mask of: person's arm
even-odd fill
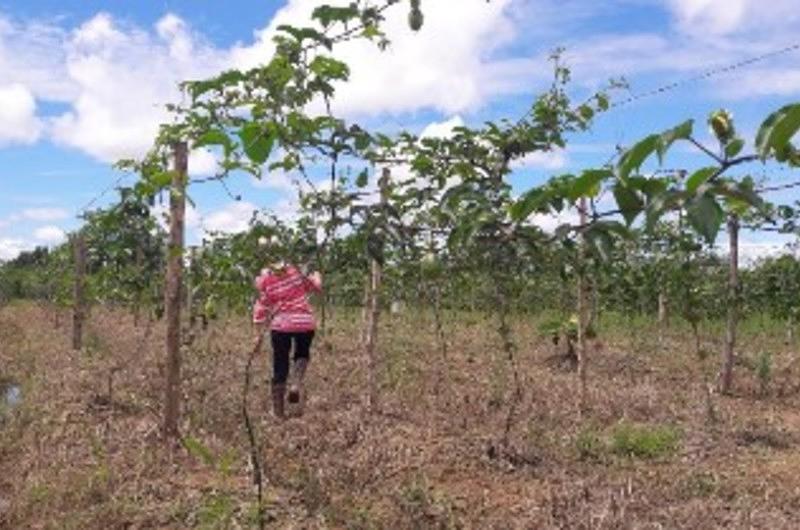
[[[254,303],[253,308],[253,317],[252,319],[254,336],[253,341],[255,349],[260,349],[265,334],[271,318],[269,307],[260,299],[264,289],[264,282],[268,274],[268,270],[262,270],[260,275],[255,279],[254,284],[255,288],[259,292],[259,296]]]

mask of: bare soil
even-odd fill
[[[548,362],[554,351],[549,338],[537,335],[535,317],[515,318],[514,337],[523,395],[508,422],[514,394],[512,369],[491,321],[480,315],[448,315],[445,325],[449,338],[446,354],[438,347],[432,316],[418,310],[384,318],[378,346],[384,358],[379,412],[366,411],[366,362],[358,345],[358,311],[336,311],[329,333],[316,340],[307,381],[308,399],[306,415],[277,424],[266,410],[268,356],[258,357],[249,401],[267,479],[263,501],[268,528],[538,528],[590,529],[727,528],[800,529],[800,376],[779,330],[745,333],[733,396],[708,394],[718,357],[697,358],[690,333],[674,328],[658,346],[655,331],[644,325],[601,331],[602,342],[593,343],[589,373],[589,410],[578,411],[576,375]],[[251,331],[245,317],[213,322],[206,333],[196,329],[184,352],[182,446],[169,446],[159,438],[159,415],[162,396],[164,331],[159,323],[134,325],[133,316],[113,309],[93,309],[82,352],[71,351],[67,314],[60,314],[57,327],[53,308],[17,303],[0,309],[0,375],[21,383],[23,401],[0,419],[0,529],[256,528],[257,507],[240,404]],[[614,436],[623,425],[675,433],[678,442],[648,455],[645,441],[626,454]],[[767,348],[774,354],[770,379],[758,378],[754,358]],[[709,339],[708,350],[721,350]]]

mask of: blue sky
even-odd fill
[[[317,0],[199,2],[195,0],[126,1],[72,0],[0,1],[0,190],[0,260],[39,244],[56,244],[79,223],[76,215],[94,198],[99,207],[115,199],[113,190],[95,199],[122,178],[123,185],[133,180],[111,170],[113,160],[145,151],[159,122],[166,119],[163,105],[180,97],[175,84],[183,79],[206,77],[225,68],[252,66],[269,57],[271,33],[279,23],[303,23]],[[425,0],[426,23],[420,34],[412,34],[405,25],[406,8],[398,7],[386,24],[394,46],[385,54],[363,44],[340,49],[353,70],[352,83],[342,89],[334,105],[338,113],[376,129],[444,132],[455,123],[478,124],[485,120],[519,116],[549,81],[548,52],[557,47],[566,47],[565,58],[573,70],[573,91],[577,98],[591,93],[611,77],[625,76],[634,95],[797,43],[800,19],[795,0],[774,0],[768,9],[754,0],[621,0],[605,2],[590,0]],[[600,116],[590,132],[573,137],[567,150],[529,158],[511,178],[519,192],[551,175],[604,163],[616,148],[690,118],[696,118],[701,139],[711,141],[704,124],[707,113],[722,106],[733,111],[740,131],[751,138],[764,115],[781,105],[800,99],[800,52],[795,51],[632,103]],[[230,187],[244,199],[237,204],[216,184],[193,189],[197,209],[190,212],[189,240],[198,241],[204,229],[241,230],[254,208],[270,208],[289,216],[295,195],[285,175],[271,174],[258,184],[246,177],[235,178]],[[773,250],[785,240],[764,234],[746,234],[745,246],[751,254]],[[699,167],[707,162],[696,152],[680,148],[666,164],[671,167]],[[213,155],[199,152],[192,157],[190,171],[199,176],[213,171]],[[784,183],[800,176],[753,166],[746,170]],[[794,200],[788,193],[775,199]],[[556,221],[541,218],[543,226]]]

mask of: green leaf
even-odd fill
[[[642,200],[636,192],[622,182],[619,182],[614,186],[613,193],[622,215],[629,227],[643,209],[644,205]]]
[[[369,24],[364,27],[364,29],[361,35],[368,39],[374,39],[372,38],[383,36],[383,34],[378,28],[375,24]]]
[[[613,177],[613,173],[608,170],[587,170],[578,178],[574,181],[568,192],[570,200],[575,200],[581,197],[594,197],[600,192],[602,181],[609,178]]]
[[[646,159],[656,151],[660,144],[660,136],[653,134],[640,141],[622,155],[617,166],[618,172],[618,177],[623,181],[627,180],[630,174],[639,169]]]
[[[369,173],[368,169],[364,169],[364,170],[360,172],[356,179],[355,183],[357,187],[362,188],[366,187],[368,183],[368,179]]]
[[[148,179],[151,184],[157,189],[165,188],[170,186],[173,180],[175,173],[174,171],[167,171],[155,173],[150,175]]]
[[[686,190],[691,194],[695,194],[699,188],[707,182],[713,175],[719,171],[719,169],[715,167],[707,167],[699,170],[694,173],[687,179],[686,186]]]
[[[225,149],[226,153],[230,151],[231,143],[230,139],[226,133],[220,129],[211,129],[202,134],[195,142],[193,146],[195,149],[211,145],[220,145]]]
[[[709,193],[692,199],[687,206],[687,217],[692,227],[705,239],[708,244],[713,244],[716,239],[718,233],[724,217],[724,213],[721,207],[715,199]]]
[[[648,206],[646,214],[646,226],[648,230],[652,230],[663,215],[668,211],[681,204],[688,196],[687,192],[671,190],[665,190],[654,197]]]
[[[188,436],[183,439],[183,444],[189,453],[204,462],[206,465],[213,466],[215,460],[214,456],[208,447],[195,438]]]
[[[800,128],[800,104],[796,104],[787,108],[780,119],[776,122],[769,136],[768,147],[775,152],[782,152]]]
[[[369,148],[371,142],[371,138],[369,134],[366,133],[356,134],[354,141],[355,149],[359,151],[363,151]]]
[[[664,192],[668,187],[668,183],[666,178],[652,177],[648,178],[640,176],[629,177],[627,184],[629,188],[640,192],[650,201],[655,197]]]
[[[549,186],[540,186],[532,189],[522,195],[510,208],[510,214],[513,220],[518,222],[527,219],[533,212],[545,212],[549,209],[550,203],[553,198],[553,189]]]
[[[772,151],[778,152],[789,142],[800,126],[800,104],[794,104],[785,106],[768,116],[759,129],[755,140],[756,149],[762,160],[766,160]]]
[[[250,122],[244,125],[239,134],[243,149],[249,159],[254,163],[259,165],[264,164],[269,157],[274,145],[277,135],[274,127],[270,122],[266,127],[262,124]]]
[[[658,157],[660,163],[663,163],[664,156],[674,142],[680,139],[687,139],[692,135],[694,120],[690,119],[675,127],[662,133],[659,140],[657,148]]]
[[[327,79],[346,80],[349,76],[350,71],[346,63],[324,56],[316,56],[308,67],[311,71],[319,76]]]
[[[578,108],[578,112],[582,118],[586,121],[590,121],[594,117],[595,111],[591,106],[587,105],[582,105]]]
[[[764,201],[753,188],[752,182],[744,182],[740,183],[730,182],[722,182],[711,188],[709,192],[726,198],[727,203],[736,208],[741,213],[751,207],[756,207],[762,205]]]
[[[756,136],[755,143],[756,150],[760,157],[764,160],[767,158],[769,150],[768,143],[768,139],[775,124],[778,120],[783,110],[784,109],[774,112],[767,117],[761,125]]]
[[[727,158],[733,158],[740,154],[743,148],[745,143],[743,139],[739,138],[734,138],[725,148],[725,154]]]
[[[425,174],[432,172],[435,168],[434,162],[431,158],[424,154],[420,154],[412,160],[411,165],[412,170],[418,173]]]
[[[312,14],[312,19],[318,20],[323,27],[327,27],[336,22],[342,23],[346,23],[355,18],[358,17],[359,13],[355,4],[352,4],[347,7],[336,7],[328,5],[323,5],[315,8]]]
[[[304,40],[311,40],[323,45],[328,49],[332,49],[332,40],[315,29],[308,27],[299,28],[287,25],[280,25],[275,29],[282,32],[288,33],[298,41],[298,43],[302,44]]]

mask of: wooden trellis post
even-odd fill
[[[86,254],[87,254],[85,237],[81,231],[73,238],[73,245],[75,272],[74,289],[73,321],[72,332],[72,346],[74,350],[82,349],[83,325],[85,318],[85,288]]]
[[[368,405],[369,411],[376,411],[379,406],[379,374],[380,362],[376,348],[380,310],[380,292],[382,276],[382,265],[380,260],[373,258],[371,262],[371,268],[368,292],[366,331],[364,344],[368,363],[369,390]],[[388,187],[391,174],[389,168],[383,168],[382,175],[379,182],[382,206],[388,202]]]
[[[170,193],[170,223],[165,294],[165,314],[167,327],[166,342],[166,376],[163,432],[166,440],[177,438],[180,410],[180,373],[181,369],[180,330],[184,236],[185,203],[188,168],[188,145],[184,142],[175,142],[174,147],[174,159],[173,178]]]

